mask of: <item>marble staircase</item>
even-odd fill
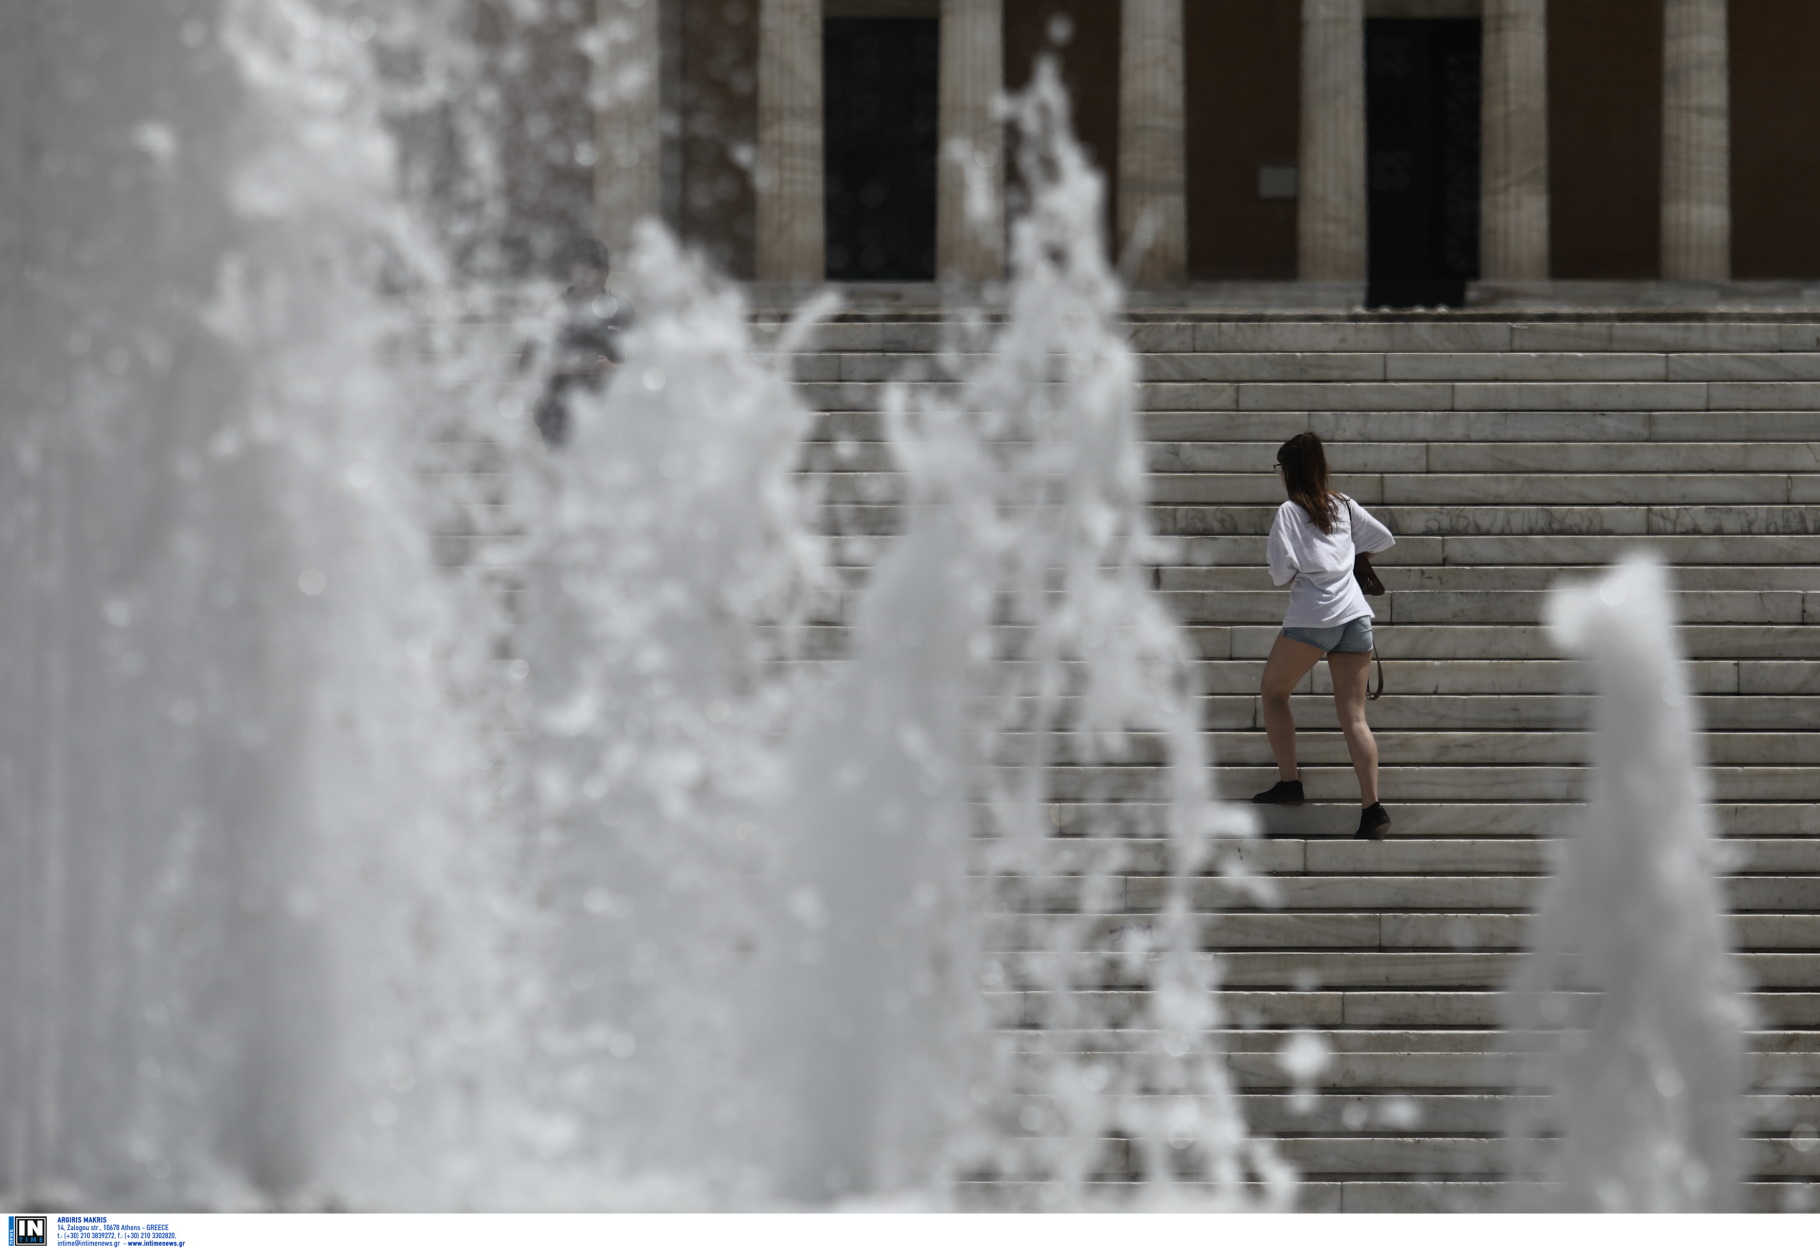
[[[1585,777],[1582,675],[1554,652],[1539,622],[1547,587],[1646,545],[1670,562],[1706,734],[1718,820],[1732,853],[1726,885],[1739,954],[1755,984],[1750,1206],[1774,1211],[1820,1204],[1820,636],[1820,319],[1766,313],[1494,315],[1235,315],[1177,310],[1133,314],[1130,339],[1142,356],[1154,523],[1180,542],[1179,562],[1154,570],[1155,583],[1197,644],[1210,742],[1222,795],[1243,798],[1274,779],[1255,692],[1284,598],[1263,572],[1264,538],[1280,493],[1271,465],[1279,442],[1307,429],[1324,437],[1339,485],[1393,528],[1399,545],[1377,561],[1390,594],[1377,605],[1389,693],[1371,707],[1395,829],[1384,844],[1353,842],[1357,795],[1321,666],[1295,701],[1309,806],[1266,812],[1270,836],[1246,854],[1279,888],[1281,907],[1263,911],[1214,877],[1198,889],[1205,948],[1221,954],[1234,1030],[1225,1038],[1251,1120],[1301,1170],[1309,1210],[1469,1209],[1496,1199],[1497,1136],[1516,1091],[1498,1041],[1498,993],[1523,945],[1528,913]],[[798,369],[804,396],[825,415],[806,462],[833,471],[831,510],[843,533],[884,538],[896,530],[898,481],[875,414],[883,382],[918,372],[942,340],[933,312],[853,312],[826,326]],[[1276,1053],[1295,1026],[1318,1029],[1335,1050],[1314,1112],[1296,1112]],[[1048,1004],[1020,975],[1023,931],[1012,916],[1000,933],[1010,980],[993,997],[1013,1036],[1044,1026]],[[1160,899],[1161,843],[1150,842],[1105,929],[1144,921]],[[1079,836],[1092,813],[1068,766],[1056,772],[1058,837]],[[1115,1018],[1144,991],[1108,965],[1100,992]],[[827,656],[841,653],[841,629],[831,622],[817,641]],[[1109,1149],[1106,1184],[1136,1183]],[[980,1202],[1017,1201],[1003,1185]]]

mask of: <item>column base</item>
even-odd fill
[[[1711,314],[1789,311],[1820,317],[1820,278],[1709,283],[1655,280],[1586,280],[1480,281],[1468,284],[1465,309],[1367,309],[1366,284],[1357,282],[1231,281],[1130,289],[1126,303],[1133,314],[1207,313],[1282,319],[1305,314],[1325,320],[1337,316],[1442,318],[1461,315],[1478,319],[1503,314],[1590,313],[1657,318],[1673,313]],[[743,283],[752,310],[774,316],[786,314],[816,294],[827,289],[841,296],[843,310],[851,315],[933,317],[952,307],[1003,311],[1005,286],[998,282],[834,283],[797,283],[750,281]]]
[[[1126,300],[1133,309],[1192,309],[1282,311],[1357,311],[1365,308],[1366,282],[1286,281],[1193,281],[1165,287],[1132,287]]]
[[[1609,309],[1623,311],[1686,309],[1754,309],[1797,308],[1808,312],[1820,307],[1820,279],[1802,279],[1713,282],[1669,280],[1485,280],[1467,284],[1467,308],[1474,309],[1549,310]]]

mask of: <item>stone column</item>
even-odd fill
[[[1487,280],[1540,280],[1549,277],[1549,203],[1546,0],[1483,0],[1483,148],[1481,210],[1481,275]]]
[[[600,54],[595,63],[593,99],[596,123],[595,232],[617,258],[630,246],[634,224],[644,218],[661,216],[663,179],[660,104],[661,53],[659,0],[597,0],[596,17],[601,35]]]
[[[1153,286],[1180,282],[1185,278],[1187,253],[1186,226],[1185,123],[1182,0],[1122,0],[1117,210],[1121,248],[1146,241],[1134,279],[1137,286]]]
[[[1303,281],[1362,282],[1367,278],[1367,209],[1363,0],[1302,0],[1301,128],[1298,221],[1298,271]]]
[[[756,180],[756,271],[760,280],[820,283],[825,277],[825,233],[821,0],[759,0],[758,165]]]
[[[982,281],[1003,276],[1004,202],[1003,123],[994,117],[993,103],[1003,90],[1003,0],[943,0],[941,12],[940,143],[938,174],[937,273]]]
[[[1727,0],[1665,0],[1665,62],[1663,115],[1662,220],[1662,276],[1667,279],[1722,281],[1730,279],[1731,221]]]

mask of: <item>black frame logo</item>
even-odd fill
[[[9,1217],[8,1230],[9,1234],[8,1246],[48,1246],[48,1217],[40,1215]]]

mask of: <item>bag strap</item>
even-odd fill
[[[1385,686],[1382,659],[1374,648],[1370,656],[1376,667],[1377,687],[1375,691],[1368,688],[1367,697],[1369,701],[1376,701],[1382,697]],[[1351,535],[1355,552],[1355,561],[1359,556],[1367,554],[1358,551],[1356,514],[1353,510],[1353,501],[1342,493],[1341,498],[1345,500],[1348,506]]]

